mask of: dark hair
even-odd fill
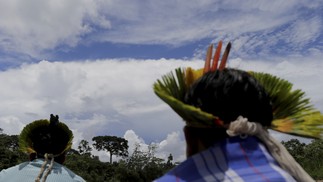
[[[64,130],[58,127],[42,127],[35,129],[31,139],[33,142],[33,146],[37,153],[42,154],[48,153],[51,154],[60,154],[65,148],[67,144],[68,140],[68,135],[64,133]]]
[[[246,118],[250,121],[261,123],[264,126],[270,126],[273,118],[272,109],[269,96],[261,85],[247,72],[240,70],[227,68],[220,71],[218,70],[214,72],[209,72],[205,74],[191,86],[185,97],[185,102],[213,115],[218,117],[226,123],[236,120],[240,115]]]
[[[34,150],[37,152],[37,158],[43,158],[46,153],[55,155],[55,161],[61,163],[62,159],[61,158],[65,159],[65,153],[67,152],[63,152],[67,145],[68,145],[69,139],[70,136],[66,132],[63,127],[58,127],[58,125],[54,125],[48,124],[50,125],[35,128],[30,136]]]

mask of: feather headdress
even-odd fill
[[[273,75],[266,73],[262,73],[250,71],[249,73],[263,86],[270,97],[273,108],[273,115],[274,119],[270,128],[277,131],[295,135],[313,138],[323,138],[323,115],[310,104],[310,100],[305,97],[305,93],[301,90],[292,90],[292,83]],[[203,111],[200,108],[184,103],[184,97],[190,86],[206,72],[220,70],[225,68],[231,45],[229,42],[228,44],[220,62],[219,62],[222,45],[222,42],[219,42],[212,60],[213,45],[211,44],[208,49],[204,68],[195,70],[189,67],[187,68],[178,68],[173,72],[171,72],[163,76],[154,83],[153,88],[156,95],[169,105],[173,110],[183,118],[187,125],[198,127],[222,127],[223,124],[218,117]]]
[[[25,126],[20,135],[19,136],[19,146],[21,151],[29,153],[29,154],[34,153],[44,155],[45,153],[52,154],[55,156],[57,156],[65,152],[70,149],[72,144],[73,134],[71,130],[65,124],[58,121],[58,116],[51,115],[50,121],[45,119],[41,120],[37,120]]]

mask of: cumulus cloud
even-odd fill
[[[129,150],[129,152],[130,156],[133,152],[136,146],[138,145],[140,150],[143,151],[148,151],[148,147],[149,145],[153,145],[157,146],[155,156],[159,158],[167,160],[168,156],[172,154],[174,162],[180,162],[185,160],[185,142],[183,136],[179,131],[173,132],[167,135],[166,138],[160,141],[153,142],[149,143],[146,143],[144,139],[140,137],[132,130],[127,130],[125,134],[124,133],[124,138],[128,140]]]
[[[200,61],[163,60],[127,60],[123,61],[115,60],[101,60],[81,63],[75,62],[64,63],[60,62],[52,62],[43,61],[36,64],[28,64],[24,65],[19,68],[0,72],[0,79],[2,86],[0,97],[2,103],[0,107],[0,112],[2,117],[2,121],[14,121],[10,117],[15,116],[14,120],[25,124],[36,119],[44,118],[48,118],[50,113],[59,114],[62,121],[66,121],[71,127],[83,133],[84,137],[90,138],[96,135],[109,133],[115,135],[121,136],[128,128],[133,128],[141,135],[145,135],[147,128],[150,128],[148,133],[160,138],[164,130],[157,127],[164,126],[168,132],[174,131],[171,126],[178,126],[182,123],[173,121],[180,119],[171,114],[165,114],[171,110],[155,96],[152,90],[153,82],[163,74],[168,72],[176,67],[188,65],[202,65]],[[14,127],[10,128],[4,126],[5,131],[14,130],[19,134],[19,128]],[[163,122],[159,122],[160,119],[166,119]]]
[[[165,163],[167,160],[169,155],[172,154],[173,158],[173,162],[180,162],[185,160],[185,142],[182,135],[178,132],[173,132],[167,135],[166,138],[162,139],[163,140],[148,143],[141,137],[136,134],[136,132],[130,129],[131,130],[128,130],[124,133],[123,138],[127,140],[129,148],[127,149],[130,157],[133,153],[136,147],[139,147],[140,152],[141,151],[148,152],[150,144],[156,146],[156,150],[154,152],[155,157],[157,157],[165,160]],[[109,162],[110,158],[109,153],[104,151],[98,151],[94,149],[92,152],[93,155],[98,156],[99,156],[100,160],[105,162]],[[112,156],[113,161],[117,161],[121,159],[120,157]],[[74,144],[77,148],[79,142]],[[89,144],[92,145],[93,141],[90,141]]]
[[[156,155],[161,158],[166,159],[171,154],[172,154],[174,162],[180,162],[185,160],[186,156],[185,150],[186,148],[186,144],[182,134],[181,131],[176,131],[178,132],[173,132],[167,135],[166,139],[162,140],[159,144],[158,142],[158,152]]]
[[[183,160],[185,145],[182,130],[184,123],[181,118],[156,96],[152,90],[152,84],[164,74],[178,67],[184,67],[191,66],[198,69],[203,66],[203,60],[138,60],[130,59],[128,60],[103,60],[79,62],[50,62],[44,61],[33,64],[26,64],[18,68],[0,72],[0,80],[1,84],[0,97],[1,102],[0,109],[0,128],[4,129],[4,133],[18,134],[25,125],[33,120],[48,118],[50,113],[60,114],[60,120],[64,122],[72,129],[75,134],[74,148],[83,139],[91,141],[94,136],[105,135],[113,135],[127,138],[131,147],[129,151],[133,150],[134,144],[139,142],[144,147],[152,143],[158,144],[158,156],[166,158],[171,152],[178,161]],[[233,59],[228,63],[230,67],[242,69],[268,72],[286,79],[294,83],[294,89],[303,89],[318,110],[323,111],[323,98],[321,93],[323,80],[321,72],[323,66],[320,59],[315,57],[295,57],[278,59],[273,61]],[[281,135],[274,135],[281,139]]]
[[[25,53],[32,56],[38,56],[46,50],[54,48],[59,45],[75,46],[80,40],[82,35],[86,34],[92,31],[94,25],[105,28],[110,28],[109,21],[97,13],[97,5],[95,2],[87,0],[73,0],[69,1],[55,0],[44,1],[36,0],[32,2],[28,2],[20,0],[14,0],[12,1],[0,1],[0,48],[8,51],[12,51],[21,53]]]
[[[64,52],[80,45],[90,45],[97,42],[103,42],[129,44],[148,44],[168,45],[176,47],[192,42],[207,39],[217,42],[221,40],[233,42],[233,49],[229,66],[242,69],[268,72],[277,75],[294,83],[294,88],[304,90],[315,106],[323,112],[323,98],[321,93],[323,80],[321,59],[323,55],[322,50],[323,26],[321,6],[323,2],[275,1],[256,1],[248,0],[241,3],[235,0],[221,1],[199,0],[189,3],[184,0],[172,1],[168,0],[151,2],[143,2],[139,0],[104,1],[98,0],[73,0],[69,1],[55,0],[26,2],[21,0],[0,1],[0,53],[1,63],[17,65],[32,58],[52,57],[51,53],[58,51]],[[152,85],[157,78],[175,68],[189,66],[196,68],[204,66],[199,58],[204,57],[205,51],[203,46],[195,50],[194,58],[190,60],[164,59],[152,60],[126,59],[92,60],[76,62],[52,62],[46,61],[24,64],[14,69],[8,69],[0,72],[1,87],[0,92],[0,126],[7,134],[18,134],[27,123],[37,119],[48,118],[51,113],[60,115],[60,119],[72,129],[75,136],[73,145],[75,149],[82,138],[91,141],[92,137],[100,135],[111,135],[122,136],[128,139],[131,153],[138,142],[144,150],[149,144],[154,143],[158,146],[157,157],[167,158],[171,152],[175,161],[182,161],[185,157],[185,144],[182,132],[184,122],[164,103],[153,94]],[[94,155],[99,155],[101,160],[108,161],[108,153],[95,151]],[[281,140],[291,137],[279,133],[271,132],[275,137]]]
[[[144,139],[140,137],[132,130],[127,130],[124,135],[123,137],[127,140],[128,140],[129,151],[128,149],[128,151],[130,155],[131,155],[137,146],[137,145],[140,146],[141,149],[146,149],[148,146],[149,145],[145,143]]]

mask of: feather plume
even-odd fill
[[[294,135],[312,138],[323,138],[323,115],[310,104],[310,99],[305,97],[305,93],[301,89],[292,90],[292,83],[278,77],[265,73],[249,72],[265,89],[269,95],[273,106],[273,114],[274,118],[270,129],[289,134]],[[184,69],[180,68],[175,70],[175,74],[172,72],[163,76],[161,80],[157,80],[154,84],[154,92],[188,123],[186,124],[198,127],[207,127],[214,126],[219,127],[218,117],[200,110],[200,109],[184,103],[185,94],[191,85],[205,73],[209,71],[221,70],[225,68],[227,60],[231,47],[231,43],[228,43],[219,67],[217,68],[218,61],[220,54],[222,43],[220,41],[213,59],[213,63],[211,68],[211,62],[213,45],[210,45],[208,49],[204,68],[196,70],[189,68]]]
[[[250,72],[265,89],[269,95],[271,99],[273,110],[274,119],[272,123],[271,129],[289,134],[294,135],[313,138],[323,138],[323,115],[310,104],[310,99],[305,97],[305,92],[299,89],[293,90],[292,89],[293,84],[285,80],[277,77],[266,73],[262,73]]]

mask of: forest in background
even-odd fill
[[[147,150],[143,151],[138,143],[130,155],[128,153],[128,141],[123,138],[112,136],[97,136],[93,138],[93,145],[90,145],[88,141],[84,140],[81,141],[76,149],[72,149],[68,151],[64,165],[87,181],[90,182],[123,182],[132,181],[140,182],[151,181],[161,176],[176,165],[173,161],[173,157],[170,153],[167,160],[156,157],[155,153],[157,146],[153,144],[149,145]],[[0,170],[5,169],[29,160],[29,156],[19,150],[18,139],[18,135],[6,135],[0,127]],[[110,157],[110,162],[103,162],[99,160],[99,157],[92,154],[93,149],[100,151],[105,151]],[[117,156],[122,159],[116,162],[112,162],[112,156]]]
[[[149,145],[148,150],[142,151],[138,143],[131,155],[128,154],[128,142],[123,138],[112,136],[97,136],[92,139],[94,145],[90,145],[88,141],[82,140],[79,144],[77,149],[72,149],[68,152],[64,165],[85,179],[86,181],[93,182],[111,181],[116,182],[120,181],[124,182],[131,181],[141,182],[152,181],[165,173],[178,164],[174,163],[172,155],[170,153],[167,160],[162,159],[155,156],[155,153],[157,146],[153,144]],[[297,139],[290,139],[292,140],[282,142],[282,143],[299,164],[316,180],[323,180],[323,140],[313,140],[311,143],[307,144],[301,142]],[[0,171],[18,164],[29,160],[28,156],[20,151],[19,152],[18,135],[6,135],[0,127]],[[110,162],[103,162],[99,160],[99,157],[92,154],[93,149],[107,152],[110,156]],[[112,156],[117,156],[121,158],[119,161],[113,162],[112,160]]]

